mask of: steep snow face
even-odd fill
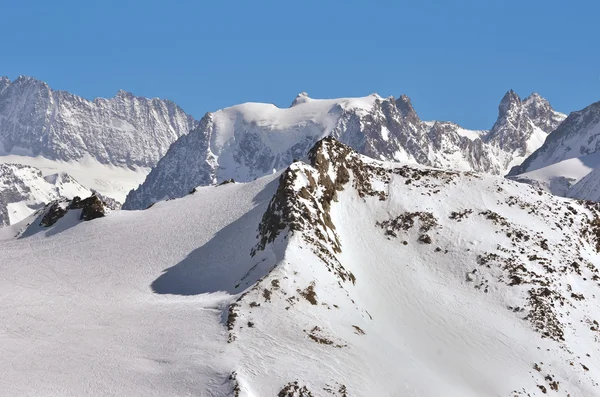
[[[561,125],[553,132],[548,137],[542,146],[524,161],[521,165],[516,167],[511,170],[510,175],[517,175],[550,166],[565,160],[583,157],[600,151],[600,102],[597,102],[580,111],[571,113]]]
[[[585,200],[600,202],[600,168],[596,168],[590,172],[584,177],[576,183],[567,191],[565,195],[569,197]]]
[[[328,138],[310,149],[307,163],[296,161],[282,173],[249,182],[199,188],[185,198],[161,202],[144,211],[119,211],[94,221],[75,224],[66,216],[48,228],[0,241],[0,280],[3,332],[0,387],[13,395],[50,395],[66,390],[79,395],[331,396],[541,396],[551,392],[561,396],[597,396],[600,366],[597,361],[600,309],[593,299],[599,287],[598,264],[600,210],[595,206],[555,197],[523,184],[492,176],[373,161]]]
[[[16,164],[0,164],[0,226],[5,226],[17,223],[24,219],[51,201],[61,198],[86,197],[90,195],[90,191],[84,187],[69,175],[65,173],[59,173],[43,176],[41,171],[33,167]]]
[[[176,139],[185,134],[194,126],[195,121],[174,103],[166,100],[141,98],[120,90],[114,98],[106,99],[98,98],[90,101],[63,91],[54,91],[45,83],[29,77],[20,77],[12,82],[5,78],[0,81],[0,154],[11,154],[33,156],[42,156],[51,160],[77,161],[89,155],[100,163],[123,167],[153,167]]]
[[[287,167],[294,159],[303,158],[315,142],[325,136],[331,136],[349,145],[363,154],[379,160],[404,161],[438,167],[502,174],[506,172],[508,166],[541,145],[545,133],[528,118],[526,109],[530,109],[541,121],[543,112],[532,98],[524,107],[519,100],[519,117],[526,121],[502,129],[498,122],[488,145],[482,132],[468,131],[451,122],[424,122],[420,120],[408,97],[382,98],[375,94],[362,98],[319,100],[309,98],[305,92],[297,97],[289,108],[281,109],[271,104],[247,103],[207,114],[196,129],[176,142],[139,188],[129,194],[124,209],[141,209],[163,198],[183,196],[195,186],[215,183],[232,178],[238,181],[248,181]],[[512,111],[507,110],[500,116],[506,118]]]

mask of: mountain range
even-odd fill
[[[287,109],[264,103],[246,103],[208,113],[197,122],[170,101],[141,98],[120,90],[114,98],[88,100],[51,88],[36,79],[21,77],[15,80],[0,79],[0,318],[1,325],[0,388],[6,395],[197,396],[229,397],[467,396],[597,396],[600,392],[600,305],[596,302],[600,287],[600,108],[598,103],[565,116],[536,93],[522,99],[510,89],[500,101],[497,120],[489,131],[472,131],[449,121],[421,121],[408,96],[314,99],[301,92]]]
[[[206,114],[199,123],[169,100],[140,98],[124,91],[109,99],[98,98],[90,101],[67,92],[53,90],[45,83],[30,77],[21,76],[14,81],[0,78],[0,161],[28,165],[38,168],[45,174],[68,173],[86,187],[122,202],[127,210],[144,208],[160,199],[180,197],[196,186],[217,183],[230,179],[248,181],[286,167],[296,158],[301,158],[316,141],[326,136],[332,136],[368,156],[381,160],[396,161],[501,175],[520,163],[541,145],[548,133],[552,132],[566,116],[554,110],[546,100],[534,93],[522,101],[514,91],[509,91],[500,102],[498,119],[490,131],[469,131],[452,122],[422,121],[406,96],[382,98],[375,94],[362,98],[323,100],[310,99],[306,93],[300,93],[289,108],[282,109],[270,104],[248,103]],[[125,194],[142,182],[141,186]]]
[[[86,186],[123,201],[128,190],[140,183],[148,172],[166,152],[172,142],[186,134],[196,125],[196,121],[173,102],[166,100],[142,98],[121,90],[111,99],[97,98],[91,101],[64,91],[54,91],[45,83],[30,77],[22,76],[13,81],[0,76],[0,161],[30,165],[40,169],[46,174],[66,172]]]
[[[542,145],[545,138],[566,116],[553,110],[547,101],[535,93],[522,101],[514,91],[509,91],[500,102],[498,119],[490,131],[469,131],[452,122],[425,122],[420,119],[407,96],[381,98],[376,93],[366,97],[328,100],[310,99],[306,93],[299,94],[289,108],[282,109],[270,104],[248,103],[206,114],[200,121],[197,127],[176,141],[147,177],[143,184],[128,194],[124,209],[142,209],[161,199],[181,197],[197,186],[219,183],[229,179],[246,182],[284,168],[295,159],[305,156],[309,148],[325,136],[332,136],[363,154],[378,160],[399,161],[442,168],[447,168],[502,175]]]

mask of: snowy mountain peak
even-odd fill
[[[291,105],[291,107],[295,106],[299,104],[309,102],[311,99],[306,92],[302,92],[298,94],[294,100]]]
[[[330,137],[318,141],[309,152],[309,163],[295,162],[279,177],[279,185],[259,225],[258,243],[250,252],[255,264],[236,285],[242,293],[228,308],[228,343],[246,352],[256,351],[255,335],[261,335],[279,318],[299,340],[329,346],[330,354],[359,348],[361,341],[343,328],[358,330],[355,335],[378,335],[379,324],[401,323],[396,332],[415,326],[404,341],[410,347],[423,341],[418,326],[445,335],[453,335],[457,317],[475,319],[468,327],[458,326],[456,337],[444,344],[458,353],[440,364],[439,355],[426,358],[441,366],[470,368],[465,371],[480,372],[468,358],[482,360],[482,344],[474,346],[468,334],[483,336],[497,347],[513,349],[517,339],[522,341],[524,367],[498,364],[499,368],[512,368],[511,385],[499,380],[496,395],[510,395],[515,390],[533,391],[560,388],[566,395],[580,389],[583,396],[595,387],[596,378],[587,377],[577,385],[567,382],[571,377],[587,374],[593,361],[580,354],[582,343],[597,352],[597,321],[586,313],[597,312],[597,305],[587,299],[599,286],[597,223],[600,219],[598,208],[585,203],[565,202],[528,186],[494,177],[372,161]],[[468,386],[451,390],[414,380],[416,395],[480,395]],[[401,280],[403,287],[389,289],[389,295],[375,285],[386,280]],[[448,288],[456,294],[451,303],[439,301],[440,288]],[[439,319],[441,327],[436,331],[427,311],[435,307],[437,315],[452,320]],[[415,350],[394,356],[390,360],[414,362]],[[393,298],[406,293],[411,308],[399,314],[403,303]],[[499,330],[480,318],[514,324]],[[307,382],[314,384],[330,379],[315,372]],[[374,392],[369,393],[363,390],[356,395],[392,395],[384,391]],[[349,319],[329,307],[353,312]],[[278,265],[262,264],[276,256]],[[585,316],[581,324],[568,319]],[[557,227],[556,219],[570,220]],[[277,309],[289,320],[280,319]],[[267,271],[256,275],[257,268]],[[417,311],[412,305],[424,306]]]
[[[521,104],[521,100],[519,96],[516,92],[511,89],[505,94],[500,103],[499,108],[499,113],[498,117],[501,118],[506,117],[507,113],[514,109],[518,109]]]
[[[396,99],[392,97],[384,99],[375,94],[360,98],[311,99],[301,94],[290,108],[279,108],[273,104],[247,103],[219,110],[204,117],[197,128],[175,142],[139,188],[130,192],[124,205],[124,209],[143,209],[155,202],[167,198],[182,197],[197,186],[213,184],[232,178],[236,181],[245,182],[285,168],[296,159],[302,159],[317,141],[327,136],[331,136],[355,149],[360,153],[379,160],[403,161],[437,167],[503,174],[514,164],[541,145],[545,134],[540,129],[535,129],[520,105],[499,120],[490,134],[480,131],[470,131],[450,122],[422,122],[407,95],[403,95]]]
[[[510,156],[505,156],[505,166],[507,171],[521,162],[543,144],[546,136],[562,122],[565,116],[553,110],[547,101],[537,94],[531,95],[523,102],[514,90],[510,90],[503,96],[498,109],[498,119],[490,131],[484,138],[486,142],[496,147],[505,153],[509,152]]]
[[[523,100],[522,104],[530,119],[537,127],[541,129],[547,134],[548,134],[555,130],[567,117],[565,114],[555,111],[547,100],[539,95],[538,93],[533,93]]]
[[[415,122],[419,119],[417,114],[415,110],[412,105],[411,100],[408,96],[403,94],[395,102],[398,109],[403,117],[410,120]]]

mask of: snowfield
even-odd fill
[[[51,160],[40,156],[34,157],[23,155],[0,155],[0,164],[5,163],[19,164],[26,165],[37,168],[42,172],[44,176],[59,173],[66,173],[70,175],[80,183],[87,188],[95,190],[122,203],[125,199],[128,192],[143,182],[150,170],[149,168],[139,167],[119,167],[107,164],[101,164],[96,160],[88,156],[76,161],[69,161]]]
[[[284,171],[249,182],[198,188],[184,198],[156,203],[145,211],[115,211],[103,218],[80,223],[77,211],[70,211],[49,229],[38,226],[43,210],[19,223],[0,230],[0,347],[0,389],[8,395],[33,396],[77,395],[126,396],[427,396],[598,396],[600,375],[599,274],[600,208],[595,204],[554,197],[537,188],[498,177],[373,161],[330,138],[317,142],[305,161],[297,161]]]

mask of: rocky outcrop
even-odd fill
[[[70,200],[66,200],[56,201],[50,204],[42,217],[39,225],[43,227],[49,227],[55,224],[60,219],[66,215],[69,210],[82,210],[78,220],[85,221],[90,221],[99,218],[104,217],[106,213],[106,205],[97,195],[93,194],[91,196],[83,199],[77,196]]]

